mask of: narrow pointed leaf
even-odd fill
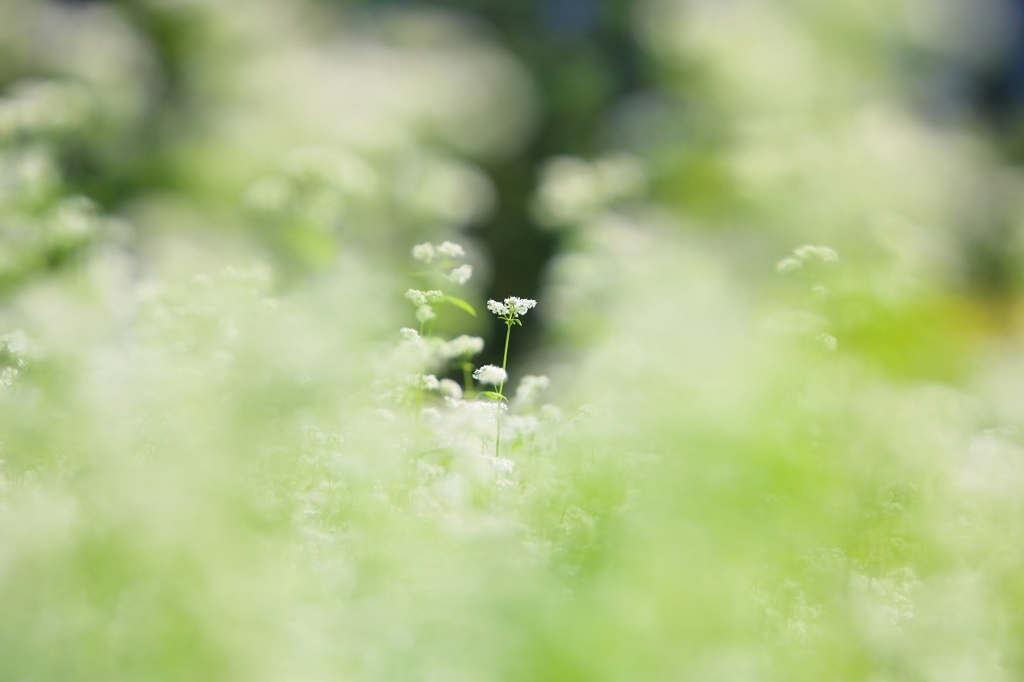
[[[449,296],[445,296],[444,300],[462,309],[471,315],[475,317],[476,313],[473,307],[465,301],[456,297]]]

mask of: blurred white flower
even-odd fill
[[[434,319],[436,315],[433,308],[427,304],[423,304],[418,307],[416,313],[416,319],[421,322],[425,322]]]
[[[444,297],[443,291],[437,290],[422,291],[413,289],[409,289],[404,296],[418,306],[440,302]]]
[[[442,396],[456,400],[461,399],[463,391],[460,385],[456,382],[450,379],[441,379],[439,383],[439,391]]]
[[[435,256],[435,251],[433,245],[427,242],[417,245],[412,248],[412,254],[413,258],[428,264],[432,261]]]
[[[494,365],[485,365],[473,371],[473,377],[479,382],[483,384],[498,385],[503,384],[507,379],[507,374],[505,370]]]
[[[794,255],[803,262],[812,259],[817,259],[826,262],[834,262],[838,260],[838,254],[831,248],[821,246],[805,245],[794,250]]]
[[[787,257],[780,260],[776,265],[776,271],[780,274],[786,274],[794,271],[802,267],[802,262],[794,257]]]
[[[441,345],[438,350],[438,354],[442,359],[451,360],[459,358],[467,358],[482,352],[484,345],[484,340],[479,337],[473,337],[466,335],[462,335]]]
[[[455,268],[449,273],[449,280],[453,283],[460,285],[463,285],[471,279],[473,270],[472,266],[468,264],[464,264]]]
[[[455,259],[461,258],[465,256],[465,252],[462,246],[456,243],[449,241],[445,241],[436,247],[437,252],[450,258]]]

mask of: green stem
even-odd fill
[[[507,321],[507,331],[504,350],[502,368],[503,372],[506,368],[507,362],[507,355],[508,351],[511,328],[511,323]],[[503,395],[503,387],[504,381],[502,381],[499,387],[498,395]]]
[[[499,394],[497,422],[496,441],[495,456],[498,457],[500,452],[500,438],[501,424],[502,404],[504,380],[499,384],[498,396]],[[507,330],[503,358],[502,370],[505,371],[507,364],[507,358],[512,322],[506,319]]]

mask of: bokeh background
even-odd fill
[[[1024,3],[1019,0],[454,0],[434,2],[291,0],[0,0],[0,680],[1014,680],[1024,676],[1024,441],[1024,173]],[[509,295],[540,302],[511,333],[509,407],[498,449],[493,404],[422,393],[408,375],[464,376],[430,344],[465,333],[487,342],[476,363],[501,362],[505,327],[483,304]],[[409,250],[447,239],[464,245],[475,277],[463,287],[444,285],[477,311],[443,305],[422,342],[403,341],[398,329],[418,326],[405,289],[433,286]]]

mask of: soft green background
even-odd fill
[[[475,680],[850,680],[995,681],[1021,678],[1024,373],[1020,303],[1024,182],[1013,161],[1012,126],[994,127],[965,96],[935,103],[938,73],[995,70],[1014,48],[1009,4],[918,0],[653,0],[641,3],[340,3],[264,0],[0,1],[0,680]],[[512,333],[511,385],[530,372],[552,377],[545,408],[516,403],[496,458],[486,415],[427,396],[419,419],[395,394],[409,370],[397,329],[415,324],[403,291],[420,284],[410,246],[450,238],[465,245],[476,277],[459,292],[481,315],[441,309],[437,335],[480,333],[489,341],[482,363],[499,357],[501,324],[483,316],[486,297],[532,296],[540,303]],[[805,243],[832,247],[840,257],[779,274],[775,264]]]

